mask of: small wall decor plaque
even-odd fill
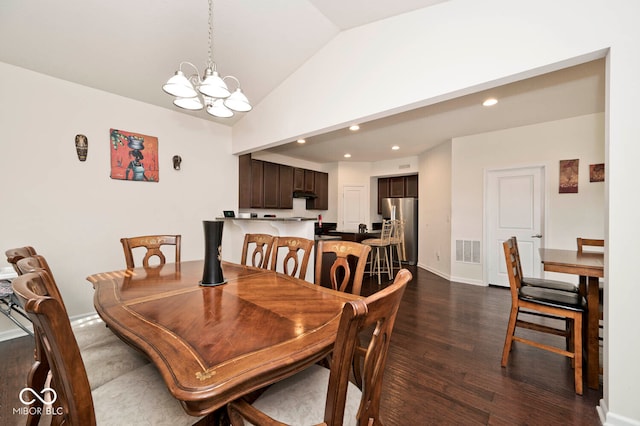
[[[590,168],[590,182],[603,182],[605,179],[605,167],[604,163],[600,163],[602,164],[593,164],[589,166]]]
[[[159,182],[158,143],[157,137],[139,134],[115,129],[110,129],[111,173],[111,179],[138,181]]]
[[[578,158],[573,160],[560,160],[559,175],[559,193],[578,193],[578,180],[579,162]]]
[[[82,134],[77,134],[75,137],[75,145],[77,154],[79,161],[86,161],[88,150],[88,140],[86,136]]]

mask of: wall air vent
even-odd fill
[[[401,164],[403,165],[399,165],[399,169],[406,169],[411,167],[411,165],[409,164]]]
[[[456,258],[455,256],[457,262],[480,264],[481,263],[480,256],[480,241],[474,240],[456,240]]]

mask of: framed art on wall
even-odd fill
[[[158,143],[157,137],[114,129],[110,129],[111,172],[110,176],[112,179],[138,181],[155,182],[159,182]]]

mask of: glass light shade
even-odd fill
[[[233,116],[233,111],[225,106],[222,99],[216,99],[212,105],[207,106],[207,113],[216,117],[223,118],[228,118]]]
[[[230,92],[222,79],[216,71],[212,71],[210,67],[205,70],[205,76],[204,80],[198,87],[198,91],[203,94],[210,97],[215,98],[227,98],[230,94]]]
[[[228,98],[224,100],[224,105],[230,109],[235,111],[242,112],[246,112],[251,111],[252,107],[249,102],[248,99],[241,90],[240,88],[237,88]]]
[[[204,106],[200,98],[196,96],[197,97],[185,98],[176,98],[173,103],[177,106],[184,109],[191,110],[201,110]]]
[[[197,96],[197,93],[193,86],[186,77],[181,71],[176,71],[175,75],[170,78],[162,87],[165,92],[173,96],[187,98],[189,98]]]

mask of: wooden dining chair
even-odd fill
[[[281,270],[288,275],[305,280],[309,260],[315,241],[300,237],[290,237],[282,236],[280,237],[275,237],[272,245],[271,254],[270,269],[276,271],[281,265]],[[280,264],[278,258],[281,251],[285,251],[279,249],[286,249],[286,254],[284,256]]]
[[[577,249],[579,253],[582,253],[584,247],[597,247],[604,248],[605,244],[605,240],[603,239],[596,239],[577,237]]]
[[[72,331],[76,339],[87,373],[91,389],[95,389],[114,379],[149,363],[148,359],[122,341],[106,327],[100,319],[93,319],[88,322],[81,322],[76,325],[72,325]],[[50,268],[45,258],[39,254],[18,260],[17,265],[21,275],[36,272],[45,272],[47,279],[43,280],[40,295],[51,297],[58,300],[62,309],[67,312],[64,302]],[[35,340],[34,363],[28,377],[28,386],[39,390],[43,389],[49,369],[44,349],[41,345],[41,340],[38,334],[38,329],[34,327]]]
[[[568,357],[572,360],[574,371],[575,392],[581,395],[583,391],[582,372],[582,327],[585,304],[583,297],[578,293],[539,287],[522,285],[521,278],[516,259],[517,255],[513,241],[509,239],[503,243],[505,257],[510,286],[510,290],[512,302],[501,362],[502,368],[507,366],[512,345],[514,341],[522,343]],[[517,327],[564,337],[571,347],[567,350],[515,334]],[[561,329],[537,322],[519,319],[520,314],[527,314],[560,320],[569,325]]]
[[[181,249],[181,235],[150,235],[125,238],[120,239],[123,247],[127,269],[131,269],[135,268],[134,253],[134,249],[142,247],[147,249],[142,261],[144,267],[149,269],[150,265],[149,261],[156,256],[159,260],[159,265],[163,265],[167,262],[165,255],[161,249],[162,246],[174,246],[175,250],[174,259],[175,263],[180,263]]]
[[[40,344],[50,368],[50,390],[43,389],[51,398],[52,424],[86,425],[107,424],[160,424],[183,425],[196,423],[199,419],[186,414],[178,401],[168,391],[163,379],[151,363],[119,376],[95,389],[91,389],[84,362],[66,312],[60,301],[55,298],[46,295],[50,278],[44,270],[21,275],[13,281],[13,289],[28,313],[40,339]],[[38,420],[30,417],[27,424],[36,424]]]
[[[518,269],[518,275],[523,286],[526,285],[564,291],[574,292],[575,293],[579,292],[579,287],[572,283],[556,280],[552,280],[544,278],[527,277],[523,275],[523,272],[520,259],[518,242],[516,237],[512,236],[510,239],[514,248],[516,265]]]
[[[35,249],[30,246],[23,246],[25,247],[12,248],[5,251],[6,258],[8,263],[12,265],[17,274],[19,272],[16,265],[19,260],[23,258],[31,256],[37,254]]]
[[[330,288],[339,291],[346,292],[350,286],[352,294],[360,295],[362,283],[368,255],[372,247],[357,242],[338,240],[319,240],[317,248],[315,267],[315,284],[322,285],[323,273],[323,260],[326,254],[330,254],[336,256],[329,270],[329,280]],[[353,272],[351,264],[355,261],[357,263]]]
[[[577,249],[578,253],[583,253],[584,247],[597,247],[601,253],[604,249],[605,243],[605,239],[596,239],[577,237]],[[604,284],[604,280],[600,279],[599,281],[600,303],[598,307],[599,313],[599,318],[600,322],[599,327],[601,330],[603,327],[603,322],[604,318],[603,311]],[[583,294],[586,294],[587,282],[587,277],[581,275],[579,278],[579,286]],[[600,336],[599,338],[601,341],[602,339]]]
[[[367,425],[381,425],[379,415],[383,375],[395,320],[405,288],[412,277],[407,269],[399,271],[393,284],[366,298],[347,302],[343,308],[337,333],[330,370],[316,364],[270,387],[252,404],[243,398],[228,404],[227,409],[232,426],[244,425],[244,418],[255,425],[309,425],[313,424],[334,425],[350,424]],[[357,337],[366,334],[369,338],[363,369],[364,386],[362,391],[348,380],[357,348]]]
[[[241,259],[241,265],[247,265],[267,269],[269,266],[269,261],[274,240],[274,236],[267,234],[250,233],[245,234]],[[247,262],[250,250],[252,250],[250,258],[250,265]]]

